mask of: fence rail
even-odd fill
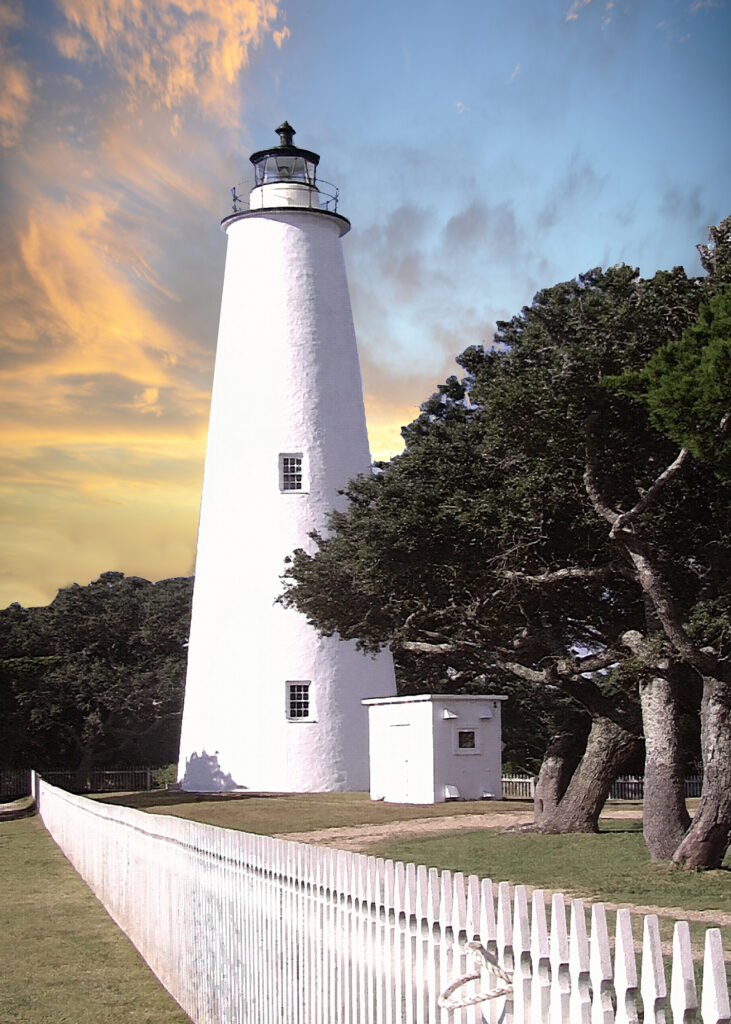
[[[130,790],[149,790],[155,787],[154,774],[160,769],[144,767],[143,768],[101,769],[90,772],[82,789],[83,792],[114,792]],[[26,769],[0,769],[0,797],[7,799],[27,795],[31,792],[30,771]],[[534,799],[536,778],[527,775],[509,775],[502,778],[503,798]],[[611,788],[609,799],[642,800],[644,793],[644,778],[640,776],[620,776]],[[44,777],[48,783],[73,790],[76,773],[72,770],[53,770],[44,773]],[[685,797],[700,797],[702,782],[702,775],[685,778]]]
[[[584,903],[554,894],[549,905],[540,889],[529,898],[525,888],[418,866],[223,829],[169,816],[152,815],[75,796],[36,780],[36,798],[46,828],[162,982],[196,1024],[290,1024],[439,1024],[604,1022],[664,1022],[671,1006],[675,1021],[726,1024],[731,1017],[720,929],[706,931],[700,1018],[688,925],[682,921],[674,929],[670,992],[668,996],[657,916],[645,917],[639,973],[628,911],[618,910],[612,942],[605,907],[593,905],[588,929]],[[465,1008],[439,1008],[440,995],[462,978],[472,976],[447,999],[448,1003],[492,993],[504,983],[485,967],[474,970],[475,941],[511,978],[509,993]]]
[[[83,784],[77,788],[83,792],[116,792],[142,790],[149,790],[155,787],[155,773],[161,769],[153,767],[129,767],[118,769],[94,769],[87,774]],[[0,769],[0,797],[6,800],[31,794],[31,771],[27,769]],[[44,779],[51,784],[70,790],[75,790],[77,773],[73,770],[62,769],[43,772]]]
[[[608,799],[621,800],[642,800],[644,796],[644,776],[626,776],[618,777],[613,784]],[[534,799],[536,778],[526,775],[503,776],[502,782],[504,798],[512,798]],[[701,775],[686,777],[684,781],[686,798],[700,796],[703,780]]]

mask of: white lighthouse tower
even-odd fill
[[[325,529],[328,512],[339,503],[337,492],[352,477],[371,470],[355,336],[340,238],[351,228],[317,186],[318,155],[293,146],[294,130],[285,122],[278,130],[280,145],[253,154],[254,182],[247,209],[241,211],[234,191],[235,212],[221,222],[228,241],[201,508],[179,771],[184,790],[205,791],[237,787],[288,792],[368,789],[368,718],[361,700],[396,694],[392,658],[387,652],[373,658],[356,651],[354,643],[321,637],[298,612],[276,605],[286,556],[298,547],[310,548],[309,531]]]

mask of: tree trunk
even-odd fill
[[[599,815],[606,801],[613,782],[637,754],[641,740],[637,735],[627,730],[621,724],[594,712],[585,752],[571,779],[565,793],[552,813],[545,816],[535,830],[551,833],[597,832]]]
[[[73,792],[82,793],[90,791],[91,787],[91,772],[94,766],[96,752],[98,745],[97,740],[93,739],[86,743],[82,750],[81,759],[75,770],[71,786]]]
[[[703,683],[703,694],[701,706],[701,741],[704,775],[701,799],[690,828],[673,855],[673,862],[687,869],[710,869],[719,867],[729,846],[731,827],[731,683],[705,676]]]
[[[575,769],[581,758],[581,748],[586,742],[584,736],[578,737],[572,732],[562,732],[552,737],[543,759],[536,784],[534,796],[534,823],[539,824],[551,817],[565,793]]]
[[[647,682],[639,684],[645,742],[645,763],[643,821],[643,832],[646,845],[653,861],[669,860],[680,843],[690,823],[684,796],[684,768],[680,761],[679,716],[677,685],[672,679],[656,674]]]

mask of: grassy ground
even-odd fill
[[[259,834],[274,835],[291,832],[313,831],[325,828],[378,824],[414,819],[488,813],[496,816],[522,809],[529,810],[532,804],[522,801],[506,801],[487,803],[482,801],[418,805],[392,804],[371,801],[367,793],[342,793],[266,795],[230,794],[214,796],[155,790],[149,792],[106,795],[97,798],[106,803],[116,803],[156,813],[163,813],[210,824]]]
[[[652,909],[659,914],[660,932],[664,943],[670,944],[675,921],[691,919],[690,927],[694,958],[701,958],[707,927],[720,927],[727,956],[731,959],[731,855],[727,857],[721,870],[705,872],[686,872],[651,863],[642,838],[641,822],[603,820],[598,835],[540,836],[523,833],[464,832],[435,837],[407,837],[369,846],[368,852],[374,855],[458,871],[581,897],[589,901]],[[639,909],[632,925],[637,943],[642,937],[642,914],[650,911]],[[701,921],[691,920],[698,911],[705,912]]]
[[[684,872],[651,863],[642,838],[641,822],[601,820],[601,833],[594,835],[544,836],[527,833],[472,832],[452,833],[444,836],[396,838],[368,848],[375,855],[473,874],[568,893],[576,893],[590,900],[664,907],[681,907],[687,910],[715,910],[731,915],[731,857],[723,870],[704,872]]]
[[[189,1024],[189,1020],[158,982],[49,837],[38,817],[0,823],[0,872],[3,894],[0,904],[0,1019],[3,1024]]]

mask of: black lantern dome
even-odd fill
[[[295,131],[290,124],[286,121],[275,130],[280,138],[279,146],[256,152],[250,156],[250,160],[254,168],[254,187],[273,183],[288,183],[292,182],[316,187],[316,170],[320,158],[318,154],[293,146],[293,138]]]

